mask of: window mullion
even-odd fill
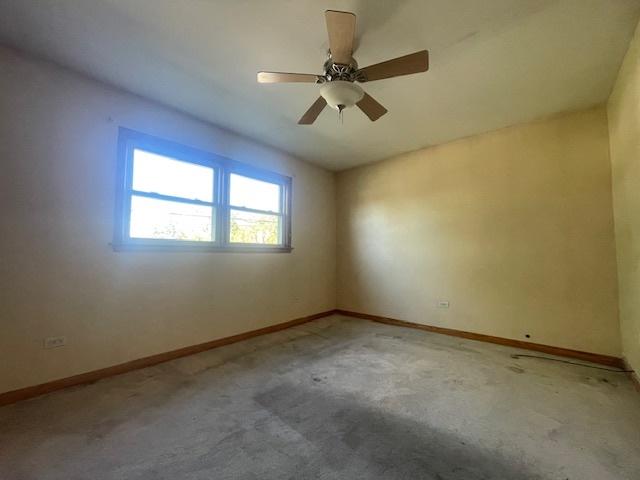
[[[291,183],[289,182],[281,185],[281,211],[283,215],[281,222],[281,241],[283,245],[289,246],[291,242],[290,222],[291,222],[290,202],[291,190]]]
[[[217,205],[217,241],[218,245],[223,246],[226,244],[225,239],[225,229],[224,224],[225,224],[224,201],[225,190],[224,183],[225,171],[224,166],[220,165],[217,171],[216,199]]]
[[[219,231],[218,224],[219,210],[216,205],[217,203],[217,193],[218,189],[217,186],[219,174],[218,169],[213,168],[213,178],[212,187],[213,191],[212,200],[214,204],[212,207],[212,212],[215,216],[212,226],[212,235],[210,240],[216,244],[220,234]]]
[[[230,180],[230,171],[227,167],[222,167],[221,184],[221,245],[226,246],[230,245],[230,213],[229,204],[230,194],[229,190]]]

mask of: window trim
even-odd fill
[[[292,181],[290,177],[235,161],[218,155],[190,147],[168,140],[120,127],[118,135],[116,202],[114,224],[114,234],[112,246],[115,251],[163,251],[224,252],[287,253],[292,251],[291,240],[291,199]],[[281,212],[277,214],[282,218],[281,243],[276,245],[231,243],[229,238],[230,210],[243,208],[233,207],[229,204],[230,194],[229,188],[230,176],[233,173],[258,180],[278,184],[281,190]],[[191,204],[210,206],[215,210],[215,240],[210,242],[161,239],[131,238],[129,234],[132,195]],[[132,189],[133,171],[133,152],[136,148],[186,162],[205,166],[214,169],[214,196],[211,203],[156,193],[138,192]],[[266,211],[254,210],[259,213],[267,213]],[[251,212],[255,209],[244,209]]]

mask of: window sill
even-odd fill
[[[205,253],[214,252],[237,253],[290,253],[293,249],[292,247],[274,246],[255,246],[249,245],[227,246],[203,245],[177,245],[173,244],[169,245],[149,244],[133,244],[123,243],[119,244],[111,243],[114,252],[120,252],[196,252]]]

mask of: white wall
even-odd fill
[[[616,233],[621,328],[623,353],[636,372],[640,372],[640,25],[632,41],[619,74],[615,87],[608,103],[608,109],[613,186],[615,227]]]
[[[501,130],[422,150],[338,174],[338,308],[400,319],[402,320],[617,356],[620,352],[607,117],[603,107]],[[437,309],[438,300],[450,301],[450,309]]]
[[[49,64],[28,59],[11,50],[0,47],[0,206],[2,216],[0,242],[0,392],[16,389],[227,336],[335,308],[335,217],[333,174],[190,117],[76,75]],[[289,254],[192,253],[116,253],[112,249],[117,134],[119,125],[166,138],[293,177],[293,252]],[[68,346],[51,350],[42,349],[43,337],[67,335]]]

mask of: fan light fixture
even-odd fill
[[[320,88],[320,94],[326,101],[329,106],[340,112],[346,108],[353,106],[363,98],[364,92],[360,86],[350,82],[342,80],[337,80],[324,83]]]

